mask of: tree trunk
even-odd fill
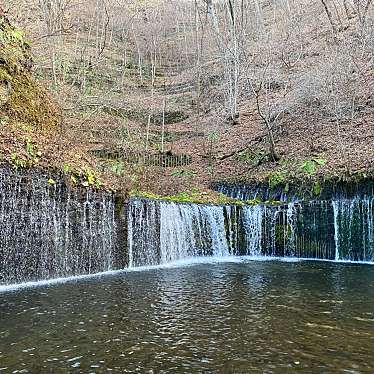
[[[271,158],[272,161],[275,162],[279,160],[280,159],[276,151],[274,136],[271,123],[270,124],[267,120],[266,122],[265,120],[268,133],[269,141],[269,154]]]
[[[161,143],[161,152],[164,153],[164,146],[165,128],[165,120],[166,102],[166,98],[164,98],[163,105],[163,109],[162,126]]]
[[[335,23],[333,19],[333,16],[330,10],[327,5],[326,0],[321,0],[322,3],[324,7],[326,13],[328,17],[330,23],[332,27],[334,34],[336,34],[337,30]]]

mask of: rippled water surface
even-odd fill
[[[331,372],[374,373],[374,266],[366,265],[311,262],[242,261],[234,263],[205,263],[186,266],[125,273],[47,287],[21,290],[0,294],[0,373],[101,373],[105,372],[174,373],[206,372],[231,373],[286,373],[290,372],[321,373]]]

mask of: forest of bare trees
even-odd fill
[[[182,110],[188,113],[196,134],[204,132],[209,140],[212,133],[226,132],[238,125],[243,126],[242,137],[260,131],[266,136],[268,161],[280,160],[277,148],[277,138],[289,130],[286,124],[298,122],[309,128],[308,146],[313,153],[315,146],[314,135],[324,123],[336,137],[336,145],[343,158],[349,157],[349,146],[341,131],[342,124],[352,121],[373,105],[374,69],[374,13],[372,0],[102,0],[34,0],[20,7],[19,1],[11,0],[7,8],[18,24],[25,28],[39,57],[35,62],[37,72],[63,100],[62,105],[67,113],[90,108],[92,117],[103,108],[112,113],[125,113],[125,117],[140,121],[145,125],[135,131],[147,151],[152,145],[151,127],[156,123],[161,125],[158,148],[163,152],[167,141],[168,109]],[[260,125],[260,129],[244,119],[250,112]]]

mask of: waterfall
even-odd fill
[[[333,260],[364,261],[374,261],[374,238],[373,234],[374,220],[374,186],[372,179],[359,184],[347,184],[341,183],[326,185],[321,200],[303,200],[289,193],[288,197],[280,187],[272,191],[267,185],[257,186],[218,184],[213,186],[216,190],[234,198],[244,200],[254,199],[259,196],[263,199],[270,198],[283,201],[291,201],[280,207],[258,206],[254,209],[250,207],[243,207],[243,218],[241,223],[245,229],[247,253],[251,255],[266,255],[286,257],[301,257]]]
[[[116,240],[116,231],[114,201],[111,194],[100,194],[88,191],[82,196],[76,191],[71,190],[62,184],[48,185],[46,176],[36,178],[20,173],[16,175],[9,173],[0,173],[0,284],[63,277],[74,275],[89,274],[112,269],[114,265],[113,253]]]
[[[162,264],[199,256],[227,257],[236,255],[284,257],[374,262],[374,194],[348,198],[339,196],[332,199],[319,201],[299,201],[295,199],[281,205],[202,205],[142,199],[132,199],[125,204],[111,194],[93,191],[89,189],[69,188],[62,180],[52,185],[48,184],[48,176],[41,172],[13,171],[4,168],[0,174],[0,285],[103,272],[110,270]],[[249,192],[241,187],[230,193],[247,198]],[[370,192],[370,185],[365,189]]]
[[[253,206],[248,206],[243,208],[243,225],[245,232],[245,237],[246,255],[258,256],[262,254],[262,248],[263,232],[264,210],[265,212],[264,206],[258,205]]]
[[[232,198],[245,201],[258,199],[262,201],[270,200],[275,201],[293,201],[314,200],[315,196],[312,190],[304,190],[300,189],[300,185],[296,184],[279,185],[270,187],[268,183],[252,184],[233,184],[222,182],[216,182],[211,184],[211,188]],[[358,198],[364,198],[374,195],[374,178],[369,178],[364,180],[347,182],[341,180],[336,181],[332,180],[324,182],[323,187],[318,198],[321,201],[330,201],[338,199],[343,199],[350,200]]]
[[[230,254],[226,236],[226,231],[224,223],[224,207],[216,206],[202,206],[201,211],[202,216],[207,217],[207,220],[210,236],[212,240],[213,255],[218,256],[226,256]],[[226,209],[230,209],[227,206]]]
[[[146,200],[134,200],[129,203],[128,224],[128,234],[129,266],[132,267],[165,263],[190,257],[211,255],[220,256],[228,256],[233,250],[228,239],[225,223],[225,210],[231,208],[219,206],[208,206],[193,204],[180,204],[169,202]]]
[[[290,202],[287,206],[286,212],[285,227],[284,237],[285,239],[285,244],[284,244],[287,249],[286,255],[291,256],[296,256],[297,254],[296,250],[297,251],[295,239],[296,238],[295,231],[297,216],[296,204],[294,202]]]
[[[334,214],[334,231],[335,251],[335,261],[337,261],[339,260],[340,250],[339,239],[340,241],[339,228],[339,223],[338,219],[339,209],[339,202],[337,201],[332,201],[333,210]]]
[[[128,247],[131,267],[160,264],[196,256],[215,256],[222,257],[232,255],[267,256],[280,257],[309,258],[332,260],[374,261],[374,226],[373,222],[374,212],[373,198],[366,199],[300,202],[293,202],[279,206],[256,205],[243,207],[188,204],[181,204],[172,202],[145,200],[134,200],[129,203],[128,227],[129,243]]]
[[[127,217],[128,227],[128,266],[133,267],[151,265],[157,264],[159,260],[159,254],[160,242],[158,222],[160,210],[159,204],[155,201],[149,200],[146,205],[142,200],[134,200],[129,204]]]
[[[243,185],[228,186],[224,184],[218,184],[215,188],[218,192],[222,193],[229,197],[236,199],[245,201],[250,200],[256,199],[261,192],[260,188],[254,187],[250,187]]]
[[[348,200],[345,199],[332,201],[334,216],[334,234],[336,253],[335,260],[372,261],[374,257],[374,233],[373,229],[374,217],[374,197],[365,197],[367,198]]]

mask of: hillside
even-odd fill
[[[31,75],[32,59],[30,53],[30,47],[24,39],[23,32],[11,25],[0,9],[0,98],[1,138],[2,142],[1,152],[3,157],[15,163],[24,161],[19,159],[16,151],[20,143],[24,143],[25,147],[31,152],[32,145],[31,134],[36,133],[40,134],[55,131],[59,121],[59,114],[57,108],[50,96],[43,87],[36,82]],[[26,161],[32,162],[31,156],[38,156],[29,154],[30,159]]]
[[[62,9],[53,9],[47,6],[48,1],[28,2],[24,7],[11,0],[7,6],[9,15],[18,26],[25,30],[35,56],[35,74],[49,88],[62,110],[63,120],[57,133],[36,137],[40,149],[45,148],[44,163],[63,169],[92,182],[91,174],[102,184],[117,190],[134,190],[165,194],[174,194],[190,190],[208,191],[213,181],[267,182],[272,186],[304,183],[314,187],[325,180],[363,179],[374,175],[374,117],[373,112],[374,60],[372,52],[374,44],[373,7],[371,1],[352,2],[340,1],[338,7],[327,1],[261,1],[257,9],[245,0],[243,8],[236,5],[229,10],[219,2],[199,1],[196,7],[185,1],[115,2],[61,2]],[[2,128],[3,148],[9,144],[9,126]],[[38,123],[49,124],[44,115],[38,116]],[[41,93],[36,95],[43,103],[48,102]],[[14,112],[6,116],[16,118]]]

